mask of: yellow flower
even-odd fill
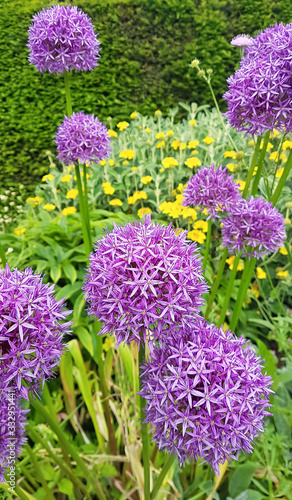
[[[288,149],[291,149],[292,147],[292,141],[287,140],[283,142],[282,148],[284,151]]]
[[[178,164],[177,160],[172,157],[167,157],[162,160],[162,164],[164,168],[165,169],[177,166]]]
[[[171,147],[175,150],[176,150],[180,148],[180,141],[178,140],[176,140],[172,142]]]
[[[187,148],[188,146],[188,149],[195,149],[199,143],[199,141],[197,140],[192,140],[194,141],[189,141]]]
[[[130,161],[126,160],[122,162],[123,165],[127,165],[130,163],[128,162]],[[134,166],[133,168],[135,168]]]
[[[240,188],[239,186],[239,191],[243,191],[245,187],[246,183],[245,181],[240,180],[236,180],[236,183],[239,184]]]
[[[284,271],[280,270],[282,271],[278,271],[277,274],[277,275],[279,278],[283,278],[285,279],[288,275],[288,270]]]
[[[125,130],[129,125],[129,123],[125,121],[121,121],[123,122],[119,122],[117,125],[117,126],[121,132],[122,131]]]
[[[116,132],[116,131],[109,129],[108,130],[108,135],[112,138],[116,138],[118,136]]]
[[[227,169],[231,172],[235,172],[234,171],[235,166],[234,163],[229,163],[226,165]]]
[[[46,174],[48,175],[44,175],[42,178],[43,183],[44,182],[46,181],[50,181],[54,179],[54,175],[50,174]]]
[[[272,143],[268,142],[267,147],[266,151],[267,150],[268,151],[274,147]],[[262,149],[264,144],[264,143],[263,139],[260,144],[260,149]]]
[[[157,143],[156,148],[159,149],[162,147],[165,147],[166,144],[164,140],[160,141],[162,142]]]
[[[255,141],[254,140],[250,140],[249,142],[248,140],[248,145],[250,146],[254,146],[255,145]]]
[[[115,192],[115,188],[112,187],[110,182],[104,182],[106,183],[102,183],[103,190],[105,194],[110,195],[111,195]]]
[[[112,166],[116,165],[115,164],[113,159],[110,159],[109,161],[109,165]]]
[[[74,199],[78,196],[78,190],[76,189],[72,189],[68,191],[66,195],[66,198],[71,199],[75,200]]]
[[[55,209],[57,207],[53,204],[47,204],[43,206],[44,209],[48,211],[51,211]]]
[[[181,142],[180,146],[180,150],[182,150],[186,149],[187,145],[186,147],[186,143],[182,142]]]
[[[26,199],[26,202],[33,207],[37,206],[37,205],[41,204],[41,200],[42,201],[40,197],[38,196],[34,197],[30,197]]]
[[[195,222],[193,226],[194,229],[199,229],[203,231],[203,232],[207,232],[208,230],[208,222],[203,220],[199,220]]]
[[[76,213],[76,211],[77,211],[75,207],[71,206],[67,207],[62,210],[62,215],[65,216]]]
[[[104,342],[103,345],[103,350],[107,352],[108,352],[112,345],[114,345],[115,341],[114,343],[114,339],[111,335],[110,337],[106,337]]]
[[[281,161],[285,163],[287,161],[287,157],[285,153],[282,152],[280,156],[280,159],[283,160]]]
[[[203,243],[206,238],[206,236],[202,231],[194,229],[194,230],[191,231],[187,233],[187,237],[192,240],[201,244]]]
[[[142,207],[144,208],[140,208],[137,213],[138,217],[142,218],[143,216],[144,215],[152,213],[152,210],[148,207]]]
[[[136,200],[134,196],[130,196],[129,198],[128,196],[128,204],[130,205],[134,205],[137,200]]]
[[[72,177],[72,175],[68,174],[64,176],[61,178],[61,180],[64,184],[65,183],[70,181]]]
[[[107,162],[105,161],[107,160],[102,160],[99,162],[101,166],[105,166]]]
[[[253,176],[255,176],[256,175],[258,168],[257,166],[254,167]]]
[[[259,286],[257,283],[254,283],[251,287],[250,292],[257,298],[259,298],[260,297]]]
[[[279,251],[282,255],[288,255],[288,252],[286,248],[285,247],[281,247],[280,246]]]
[[[183,219],[191,218],[194,221],[196,221],[197,217],[197,212],[194,208],[186,207],[181,207],[182,211],[182,215]]]
[[[276,174],[276,178],[280,178],[282,175],[284,171],[284,170],[283,166],[282,168],[277,169]]]
[[[155,111],[154,115],[157,116],[162,114],[162,113],[159,109]]]
[[[152,132],[151,131],[149,127],[148,127],[144,130],[148,133]]]
[[[163,139],[165,137],[165,133],[163,132],[158,132],[156,135],[156,139]]]
[[[14,230],[14,234],[17,236],[19,236],[25,232],[26,230],[26,228],[15,228]]]
[[[133,119],[137,118],[139,113],[135,111],[131,113],[130,118]]]
[[[132,171],[137,171],[137,167],[132,167]],[[125,163],[124,161],[123,163]]]
[[[143,191],[137,191],[135,192],[134,193],[134,197],[138,200],[142,199],[146,200],[147,198],[147,193]]]
[[[169,135],[169,137],[174,135],[174,132],[172,130],[168,130],[166,134],[168,137]]]
[[[276,137],[280,135],[280,132],[278,130],[274,129],[273,130],[271,136]]]
[[[66,167],[67,171],[70,171],[68,172],[73,171],[71,170],[75,167],[70,165]]]
[[[292,221],[288,218],[285,218],[284,220],[285,224],[290,224],[291,222]]]
[[[182,193],[183,191],[183,185],[181,182],[176,189],[178,192]]]
[[[208,145],[209,145],[214,142],[214,139],[212,137],[206,136],[203,140],[204,143]]]
[[[235,256],[231,256],[230,258],[226,259],[227,264],[229,265],[229,269],[232,270],[234,266]],[[240,258],[240,260],[237,267],[237,271],[242,271],[244,269],[244,265],[242,260]]]
[[[198,158],[192,157],[194,158],[189,158],[185,161],[185,165],[190,168],[192,169],[193,168],[199,166],[201,166],[201,162]]]
[[[224,154],[224,158],[229,158],[236,159],[236,152],[232,150],[233,151],[226,151]]]
[[[110,201],[109,204],[113,206],[122,206],[122,201],[119,199],[114,199]]]
[[[120,158],[123,158],[129,160],[133,159],[135,156],[135,151],[130,149],[125,149],[127,150],[122,150],[119,155]]]
[[[160,168],[159,172],[162,172],[160,173],[164,172],[164,168]]]
[[[277,162],[279,158],[278,152],[276,151],[275,151],[271,153],[269,157],[269,159],[274,160]]]
[[[149,176],[145,176],[141,178],[142,183],[146,185],[147,184],[152,181],[152,177],[148,175]]]
[[[258,279],[265,279],[266,277],[266,272],[264,271],[263,270],[261,267],[257,267],[256,272]]]
[[[196,120],[195,119],[191,119],[190,121],[189,119],[189,124],[193,126],[197,125],[196,124]]]

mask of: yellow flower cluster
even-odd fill
[[[178,164],[177,160],[172,157],[167,157],[163,159],[162,162],[163,167],[166,169],[177,166]]]
[[[123,122],[119,122],[117,125],[118,129],[121,131],[125,130],[129,125],[129,123],[125,121],[121,121]]]
[[[287,278],[288,274],[288,270],[284,271],[283,268],[279,267],[278,269],[277,267],[277,275],[279,278],[283,278],[283,279]]]
[[[112,138],[117,138],[117,136],[118,136],[116,131],[109,129],[108,130],[108,135]]]
[[[119,157],[124,159],[129,160],[133,159],[135,157],[135,153],[134,150],[128,149],[124,150],[122,150],[119,155]]]
[[[165,133],[164,132],[160,132],[156,134],[156,139],[163,139],[165,137]]]
[[[174,150],[184,150],[186,147],[186,143],[182,142],[178,140],[174,140],[176,141],[173,141],[171,145]]]
[[[75,207],[71,206],[67,207],[62,210],[62,215],[65,216],[76,213],[76,211],[77,211]]]
[[[189,231],[187,235],[189,239],[196,242],[200,244],[203,244],[205,239],[206,239],[206,235],[201,231],[196,229],[191,230],[193,231]]]
[[[137,111],[135,111],[131,113],[130,118],[133,119],[137,118],[139,114]]]
[[[68,174],[62,177],[61,178],[61,182],[65,183],[70,181],[72,177],[72,175]]]
[[[190,168],[193,169],[194,167],[201,166],[201,162],[198,158],[192,157],[193,158],[189,158],[185,161],[185,165]]]
[[[42,207],[46,210],[48,211],[52,211],[57,207],[53,204],[46,204]]]
[[[231,172],[234,172],[235,166],[235,164],[233,163],[229,163],[226,165],[227,169]]]
[[[174,135],[174,132],[172,130],[168,130],[166,134],[168,137],[169,135],[169,137]]]
[[[105,194],[110,195],[111,195],[115,192],[115,188],[112,187],[110,182],[104,182],[106,183],[102,183],[103,190]]]
[[[224,154],[224,158],[231,158],[235,160],[236,158],[236,152],[232,150],[233,151],[226,151]]]
[[[122,206],[122,202],[121,200],[116,198],[117,199],[112,199],[109,203],[110,205],[115,206]]]
[[[25,232],[26,230],[26,228],[15,228],[14,230],[14,234],[17,236],[19,236]]]
[[[54,179],[54,175],[50,174],[46,174],[48,175],[44,175],[42,178],[43,183],[44,182],[53,180]]]
[[[128,197],[128,204],[130,205],[134,205],[136,202],[137,201],[142,199],[145,200],[147,199],[147,193],[143,191],[136,191],[132,196]]]
[[[199,142],[198,140],[192,140],[194,141],[189,141],[188,146],[187,144],[188,149],[194,149],[198,146]]]
[[[152,181],[152,177],[148,175],[149,176],[145,176],[141,178],[141,182],[145,185]]]
[[[66,197],[67,199],[71,199],[75,200],[75,199],[78,195],[78,190],[76,189],[72,189],[67,192]]]
[[[292,141],[287,140],[283,142],[282,148],[283,150],[292,149]]]
[[[270,154],[269,159],[274,160],[276,162],[280,161],[279,160],[279,155],[277,151],[275,151]],[[283,161],[281,162],[285,162],[287,161],[287,157],[285,153],[281,153],[280,158]]]
[[[281,247],[280,246],[279,251],[282,255],[288,255],[288,252],[286,248],[285,247]]]
[[[240,180],[236,180],[236,184],[239,184],[239,191],[243,191],[245,187],[246,183],[245,181]]]
[[[143,207],[138,210],[137,214],[139,218],[142,218],[143,216],[144,215],[152,213],[152,210],[148,207]]]
[[[234,266],[235,256],[231,256],[230,258],[226,259],[226,263],[229,265],[229,269],[232,270]],[[237,271],[242,271],[244,268],[244,264],[243,260],[240,259],[240,260],[237,267]]]
[[[157,143],[156,148],[159,149],[163,147],[165,147],[166,144],[164,140],[161,140],[163,141]]]
[[[258,279],[265,279],[266,277],[266,272],[264,271],[263,270],[261,267],[257,267],[256,272]]]
[[[40,197],[38,196],[34,197],[30,197],[26,199],[26,202],[33,207],[37,206],[37,205],[41,204],[41,200],[42,201]]]
[[[189,119],[189,124],[193,126],[196,126],[196,120],[195,119],[191,119],[190,121]]]
[[[187,218],[191,218],[195,221],[197,218],[197,213],[195,209],[187,207],[182,206],[183,196],[182,194],[177,194],[176,196],[176,200],[173,202],[163,202],[159,207],[163,214],[166,214],[175,219],[181,216],[185,219]]]
[[[211,137],[207,136],[203,139],[203,142],[207,145],[209,145],[213,143],[214,141],[215,140]]]

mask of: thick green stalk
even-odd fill
[[[211,230],[212,222],[210,218],[208,221],[208,227],[206,241],[204,255],[202,267],[205,269],[207,264],[210,249],[211,235]]]
[[[83,177],[84,197],[84,206],[86,214],[86,220],[89,238],[90,243],[91,245],[91,235],[90,224],[89,207],[88,198],[87,179],[87,175],[86,166],[87,165],[83,164]]]
[[[89,236],[88,227],[89,221],[87,224],[86,211],[83,195],[81,178],[79,166],[76,162],[75,168],[77,183],[79,199],[80,214],[81,220],[82,229],[85,251],[86,257],[88,257],[91,251],[91,244]]]
[[[221,258],[216,278],[212,286],[207,303],[205,314],[205,317],[206,321],[212,308],[212,306],[215,296],[220,285],[224,270],[227,257],[228,257],[228,249],[225,247]]]
[[[242,194],[243,198],[246,198],[253,175],[254,169],[256,165],[259,151],[260,149],[260,145],[262,138],[262,136],[258,136],[255,147],[251,162],[247,176],[246,180],[246,184]]]
[[[0,253],[1,265],[3,269],[4,269],[7,263],[7,261],[6,257],[5,252],[2,245],[0,243]]]
[[[70,87],[70,74],[66,71],[64,71],[64,75],[65,89],[66,100],[67,116],[70,117],[72,113],[72,105]]]
[[[219,117],[226,134],[231,142],[234,149],[236,151],[238,150],[236,145],[229,133],[226,127],[226,125],[223,119],[222,114],[219,107],[216,97],[211,84],[210,80],[207,79],[206,81],[207,81],[213,100]]]
[[[275,205],[277,203],[278,199],[286,181],[291,169],[292,165],[292,151],[290,151],[289,156],[286,163],[284,171],[282,175],[279,180],[278,184],[272,196],[270,201]]]
[[[144,424],[145,416],[144,407],[145,409],[146,401],[142,396],[139,397],[140,405],[141,432],[142,434],[142,453],[144,473],[144,500],[150,500],[150,449],[149,442],[148,425]],[[139,351],[139,376],[141,380],[141,367],[144,362],[145,354],[145,347],[141,343]]]
[[[42,416],[46,421],[50,427],[57,436],[60,443],[62,449],[66,449],[78,466],[83,474],[85,479],[89,481],[92,487],[93,492],[96,494],[98,499],[102,500],[106,500],[106,497],[96,477],[93,476],[88,468],[82,459],[81,459],[77,450],[70,442],[65,434],[59,425],[57,425],[54,419],[41,403],[36,399],[31,401],[31,405],[35,408],[36,412]]]
[[[257,168],[258,166],[257,171],[253,182],[251,195],[255,196],[256,195],[261,176],[261,174],[264,163],[267,147],[269,141],[270,135],[270,131],[268,131],[264,134],[263,141],[263,146],[260,153]]]
[[[230,324],[230,328],[233,332],[237,325],[240,313],[241,313],[243,303],[254,271],[257,260],[254,256],[250,261],[246,260],[245,265],[244,271],[242,277],[240,285],[236,302],[234,307]]]
[[[161,486],[166,475],[173,464],[176,457],[175,455],[169,455],[158,477],[155,482],[153,489],[150,496],[150,500],[155,500],[157,493],[158,493]]]
[[[218,322],[218,326],[220,326],[224,322],[229,303],[233,288],[234,282],[236,277],[237,269],[241,255],[241,253],[235,257],[235,258],[231,272],[229,277],[227,289],[225,291],[224,299],[221,311],[220,317]]]

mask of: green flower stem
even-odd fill
[[[0,243],[0,255],[1,263],[1,267],[4,269],[7,263],[6,255],[2,245]]]
[[[155,500],[157,493],[158,493],[161,486],[166,475],[173,464],[177,456],[173,455],[169,455],[158,477],[155,482],[153,489],[150,496],[150,500]]]
[[[87,179],[87,173],[86,166],[87,165],[83,164],[83,177],[84,197],[84,206],[86,213],[86,221],[87,225],[88,233],[90,243],[91,245],[91,233],[90,224],[89,207],[88,198]]]
[[[65,465],[63,461],[54,453],[51,448],[37,433],[29,422],[26,428],[26,431],[30,438],[36,443],[40,443],[41,447],[46,450],[48,454],[53,460],[60,468],[65,473],[65,477],[68,477],[73,484],[83,492],[85,498],[90,500],[90,496],[86,489],[84,485],[80,480],[67,465]]]
[[[89,222],[89,220],[87,223],[86,211],[85,204],[83,196],[82,185],[80,171],[79,166],[76,162],[75,168],[77,183],[79,199],[80,214],[81,220],[82,229],[85,251],[85,252],[87,259],[91,251],[91,244],[88,230]]]
[[[269,141],[270,135],[270,131],[268,131],[264,134],[263,139],[263,146],[260,153],[258,161],[257,170],[253,183],[252,188],[251,194],[254,196],[256,195],[261,176],[261,174],[264,163],[267,147]]]
[[[224,299],[221,311],[220,317],[218,321],[218,326],[219,326],[224,323],[225,318],[229,303],[233,288],[234,282],[236,277],[237,269],[241,255],[241,253],[239,253],[235,258],[231,272],[229,277],[228,284],[227,288],[225,292]]]
[[[253,175],[254,169],[256,165],[261,143],[262,137],[263,136],[258,136],[255,147],[250,166],[248,172],[246,180],[246,184],[242,194],[243,198],[246,198]]]
[[[72,104],[70,88],[70,75],[65,69],[64,73],[65,91],[66,98],[66,102],[67,114],[69,118],[72,114]]]
[[[61,446],[63,450],[64,448],[70,454],[72,459],[76,462],[83,474],[85,479],[89,481],[92,487],[92,491],[96,494],[98,499],[102,500],[106,500],[106,497],[96,477],[93,476],[83,460],[81,459],[77,450],[70,442],[67,438],[60,425],[57,425],[54,419],[41,403],[36,399],[31,401],[31,405],[35,408],[36,412],[42,416],[46,421],[50,427],[57,436]]]
[[[212,308],[212,306],[215,296],[220,285],[224,270],[227,257],[228,257],[228,249],[225,247],[221,258],[216,278],[212,286],[209,297],[207,303],[205,314],[206,321],[208,317]]]
[[[279,180],[278,184],[272,196],[270,201],[275,205],[277,202],[281,192],[287,179],[291,169],[292,165],[292,151],[290,151],[285,167],[284,171],[282,175]]]
[[[174,184],[173,171],[173,167],[170,167],[169,170],[168,180],[169,186],[169,196],[171,196],[172,192],[174,189]]]
[[[209,79],[206,79],[207,82],[213,99],[218,115],[222,124],[223,128],[231,143],[235,151],[238,151],[237,147],[235,143],[229,133],[226,127],[226,125],[223,119],[222,114],[219,107],[217,100],[212,87],[211,82]]]
[[[31,448],[27,443],[25,447],[30,457],[31,461],[33,465],[38,478],[46,494],[46,499],[50,500],[54,500],[54,496],[52,491],[49,487],[47,481],[46,481],[42,472],[42,469],[39,464]]]
[[[202,267],[205,269],[207,264],[210,249],[211,235],[211,230],[212,222],[210,218],[208,221],[208,227],[206,241],[204,255]]]
[[[236,302],[234,307],[230,324],[230,330],[235,331],[242,308],[243,303],[254,271],[257,260],[254,256],[250,261],[246,260],[245,265],[244,271],[242,276]]]
[[[139,397],[140,405],[141,432],[142,434],[142,452],[144,472],[144,500],[150,500],[150,449],[149,442],[148,425],[144,425],[145,415],[144,409],[146,404],[145,399],[141,396]],[[139,376],[141,380],[141,367],[144,362],[145,354],[145,347],[141,345],[139,351]]]

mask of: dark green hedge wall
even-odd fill
[[[213,85],[219,99],[226,87],[225,80],[237,65],[239,54],[228,42],[238,33],[252,34],[276,21],[291,22],[291,0],[80,0],[70,2],[77,5],[90,15],[98,31],[102,47],[100,65],[93,73],[73,74],[72,82],[73,102],[74,109],[96,114],[103,120],[109,115],[118,119],[126,119],[134,109],[149,115],[158,107],[164,112],[181,101],[205,103],[211,101],[204,82],[197,79],[196,72],[187,66],[195,56],[201,60],[204,67],[212,67],[214,71]],[[45,150],[54,148],[53,137],[57,126],[62,120],[65,109],[64,86],[62,76],[38,73],[27,61],[27,31],[33,14],[50,3],[46,0],[0,0],[0,130],[1,142],[0,165],[0,187],[9,185],[12,179],[29,185],[38,180],[47,169]]]

